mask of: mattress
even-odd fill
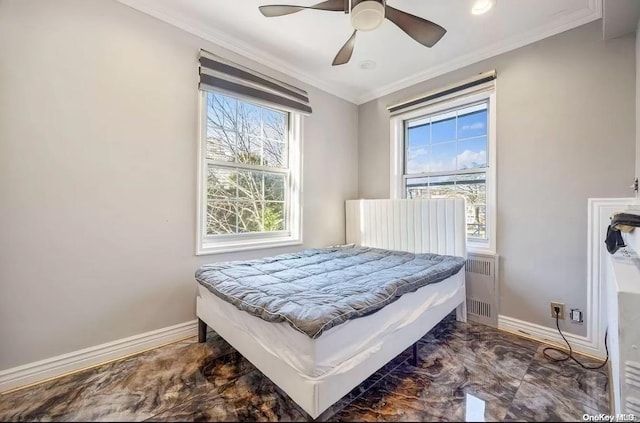
[[[349,320],[326,331],[314,340],[285,322],[273,323],[252,315],[219,298],[202,285],[198,284],[200,300],[207,305],[208,310],[213,313],[217,323],[229,326],[234,330],[246,333],[262,346],[266,353],[277,357],[305,379],[319,381],[330,376],[346,372],[363,362],[371,355],[381,349],[386,338],[429,313],[429,310],[460,294],[464,289],[465,277],[463,268],[454,275],[440,282],[424,286],[416,291],[405,294],[396,301],[369,315]]]
[[[310,250],[247,261],[214,263],[202,266],[196,273],[196,280],[214,294],[240,309],[269,322],[286,322],[294,328],[312,338],[320,337],[323,332],[350,320],[374,313],[397,300],[407,293],[413,292],[426,285],[437,283],[458,272],[464,266],[465,258],[433,254],[419,254],[358,246],[345,246]]]

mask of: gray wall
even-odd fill
[[[0,370],[195,319],[195,285],[193,274],[197,267],[206,262],[271,255],[297,248],[264,250],[250,253],[195,257],[197,148],[198,128],[197,55],[201,47],[264,71],[268,70],[114,1],[95,0],[57,1],[0,1],[0,243]],[[357,196],[357,106],[300,83],[310,94],[315,113],[304,121],[304,245],[312,247],[344,242],[344,201]]]
[[[621,197],[630,195],[629,186],[634,173],[635,141],[634,125],[635,89],[634,37],[627,37],[603,42],[601,20],[592,23],[400,91],[360,106],[359,113],[359,197],[364,198],[384,198],[389,196],[389,117],[385,106],[492,69],[497,69],[498,203],[497,250],[501,257],[501,287],[500,314],[550,327],[554,324],[549,311],[549,302],[555,300],[586,311],[587,245],[587,197]],[[567,324],[567,331],[582,335],[586,333],[586,326]]]
[[[636,171],[635,173],[636,177],[640,177],[640,22],[639,20],[636,35],[636,48],[635,52],[636,62]]]

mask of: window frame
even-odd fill
[[[214,90],[207,91],[201,90],[199,94],[198,168],[197,183],[197,216],[196,255],[217,254],[240,251],[298,245],[303,243],[302,235],[301,192],[302,118],[301,114],[282,109],[276,106],[255,100],[243,98],[232,93]],[[282,231],[208,235],[206,231],[207,225],[207,206],[208,202],[207,183],[209,166],[213,160],[207,158],[207,93],[218,94],[234,98],[240,101],[249,102],[259,106],[276,110],[288,114],[289,133],[287,146],[288,158],[288,169],[281,169],[249,164],[226,163],[218,162],[213,164],[219,168],[252,170],[285,175],[285,193],[284,210],[287,230]]]
[[[494,82],[458,93],[453,97],[445,98],[441,100],[420,105],[415,108],[391,117],[390,134],[391,145],[390,182],[390,199],[401,199],[406,198],[405,151],[406,122],[422,117],[445,112],[484,102],[487,102],[488,119],[487,148],[488,167],[479,169],[456,170],[448,172],[430,172],[428,176],[464,174],[473,173],[486,173],[486,230],[487,236],[486,240],[467,238],[467,247],[470,252],[496,255],[497,215],[497,194],[496,185],[497,181],[496,126],[497,119],[496,110],[496,96]],[[415,174],[410,177],[420,176],[422,174]]]

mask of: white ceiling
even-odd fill
[[[602,0],[498,0],[495,8],[485,15],[475,16],[470,13],[473,0],[388,0],[388,5],[435,22],[446,28],[448,32],[440,42],[430,49],[420,45],[387,20],[375,31],[358,33],[355,51],[349,64],[337,67],[330,66],[334,57],[353,31],[348,16],[341,12],[305,11],[283,17],[265,18],[258,11],[258,5],[277,4],[314,5],[321,0],[118,0],[121,2],[310,84],[358,104],[362,103],[430,78],[536,41],[601,18],[602,14]],[[362,70],[359,65],[366,60],[373,60],[378,64],[374,70]]]

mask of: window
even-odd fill
[[[396,151],[395,180],[391,182],[395,198],[438,198],[461,196],[467,200],[467,232],[470,249],[495,252],[495,98],[491,91],[478,94],[465,96],[432,106],[427,106],[392,118],[392,127],[395,133],[394,147]]]
[[[299,118],[296,114],[257,104],[217,92],[203,91],[202,96],[202,126],[200,192],[200,236],[198,253],[202,254],[297,244],[301,242],[299,222]]]

